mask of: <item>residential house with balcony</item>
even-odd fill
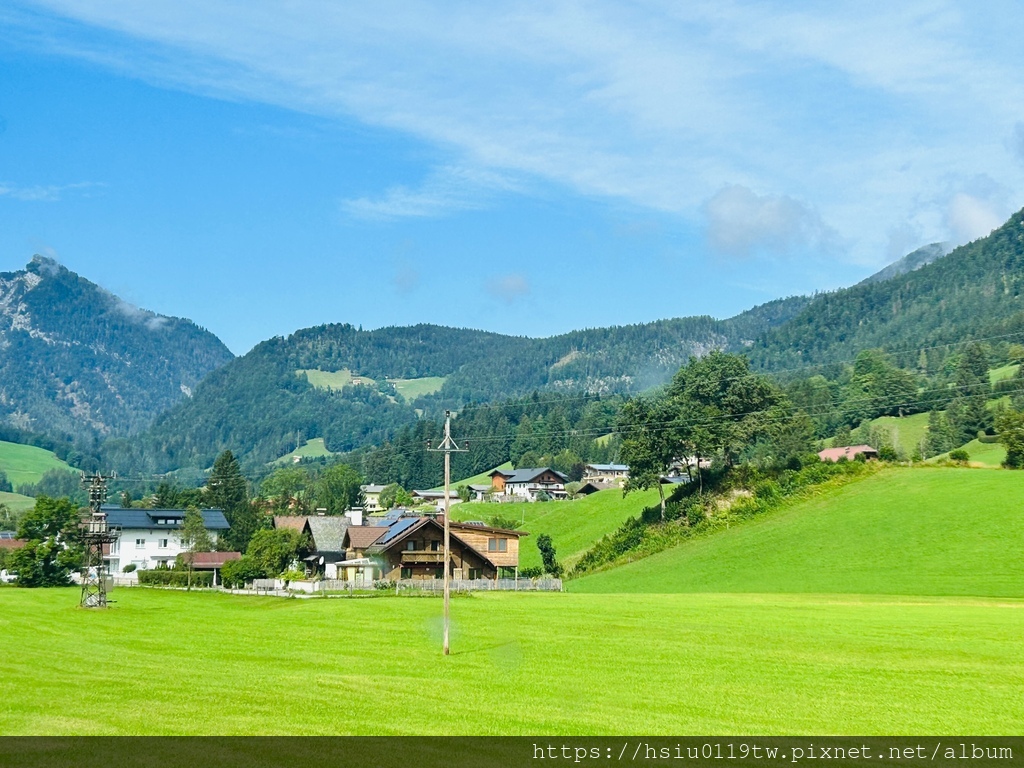
[[[566,499],[565,484],[568,480],[567,476],[549,467],[523,468],[512,470],[497,469],[490,473],[492,484],[492,499],[511,501],[536,501],[539,494],[543,492],[553,499]]]
[[[185,514],[185,510],[167,509],[125,509],[105,506],[102,510],[106,513],[108,527],[120,529],[120,537],[109,548],[104,557],[111,574],[122,574],[127,565],[134,565],[137,570],[149,570],[159,566],[168,567],[173,566],[179,554],[188,550],[181,545],[180,532]],[[214,544],[230,527],[221,509],[205,509],[200,511],[205,526]]]

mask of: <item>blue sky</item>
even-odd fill
[[[13,0],[0,10],[0,271],[19,269],[36,253],[47,254],[141,307],[196,320],[241,354],[260,340],[319,323],[348,322],[366,327],[430,322],[530,335],[696,314],[726,317],[772,298],[848,285],[928,241],[961,243],[985,234],[1024,204],[1024,19],[1016,2],[795,3],[769,2],[372,3],[292,2]]]

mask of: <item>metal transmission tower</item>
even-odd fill
[[[88,490],[90,513],[81,523],[82,537],[85,547],[85,555],[81,577],[82,592],[80,606],[88,608],[107,608],[110,577],[107,573],[103,558],[105,545],[112,545],[120,537],[120,529],[108,527],[107,516],[101,507],[107,498],[107,481],[113,477],[100,474],[88,475],[83,474],[81,480],[83,489]]]
[[[443,654],[449,656],[450,600],[450,528],[449,524],[450,510],[450,454],[454,452],[468,452],[468,442],[464,443],[463,448],[459,448],[457,443],[451,438],[450,424],[451,412],[446,410],[444,438],[437,448],[431,448],[429,442],[427,450],[444,453],[444,569],[443,573],[444,619]]]

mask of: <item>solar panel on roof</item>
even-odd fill
[[[16,533],[12,531],[0,531],[0,539],[13,539],[16,537]]]
[[[388,532],[376,543],[385,544],[392,540],[417,522],[419,518],[402,518],[389,528]]]

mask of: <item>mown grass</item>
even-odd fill
[[[0,732],[6,734],[437,734],[1016,733],[1024,716],[1024,646],[1020,642],[1024,604],[1014,601],[802,595],[689,595],[483,594],[453,601],[452,656],[440,655],[440,600],[404,598],[292,600],[140,589],[115,591],[116,605],[103,613],[79,610],[77,590],[0,590],[0,629],[6,652],[0,656]]]
[[[870,421],[868,425],[888,430],[892,436],[894,446],[902,448],[908,457],[912,456],[926,435],[929,417],[929,413],[920,413],[908,416],[898,417],[886,416],[877,418]],[[866,432],[862,426],[857,433]]]
[[[44,473],[52,469],[60,469],[72,472],[77,472],[65,462],[58,458],[51,452],[35,446],[0,441],[0,470],[4,471],[15,488],[21,484],[38,482]]]
[[[352,385],[354,380],[358,379],[361,384],[374,384],[374,380],[354,374],[348,368],[337,371],[324,371],[317,369],[298,369],[296,373],[305,375],[308,381],[313,387],[321,389],[340,390],[347,386]]]
[[[512,470],[512,463],[509,461],[473,476],[452,482],[452,489],[456,488],[461,485],[491,485],[490,473],[498,469],[505,470]],[[443,490],[443,486],[438,486],[432,490]]]
[[[1000,443],[983,443],[975,439],[959,447],[967,451],[969,456],[969,464],[976,467],[997,468],[1001,466],[1006,457],[1006,448]],[[950,453],[944,453],[927,460],[932,463],[948,459]]]
[[[570,566],[602,537],[617,528],[627,519],[639,515],[644,508],[658,503],[658,489],[633,493],[624,498],[621,489],[609,489],[575,500],[523,503],[475,503],[459,504],[453,508],[453,519],[489,521],[495,515],[521,521],[521,529],[529,532],[532,536],[520,540],[520,567],[541,566],[541,558],[535,542],[538,535],[545,534],[551,536],[558,560],[565,566]]]
[[[1019,544],[1024,538],[1024,510],[1019,501],[1024,493],[1024,473],[975,469],[927,468],[889,468],[839,489],[621,567],[569,582],[573,592],[627,592],[836,593],[898,595],[1024,597],[1024,563]]]

